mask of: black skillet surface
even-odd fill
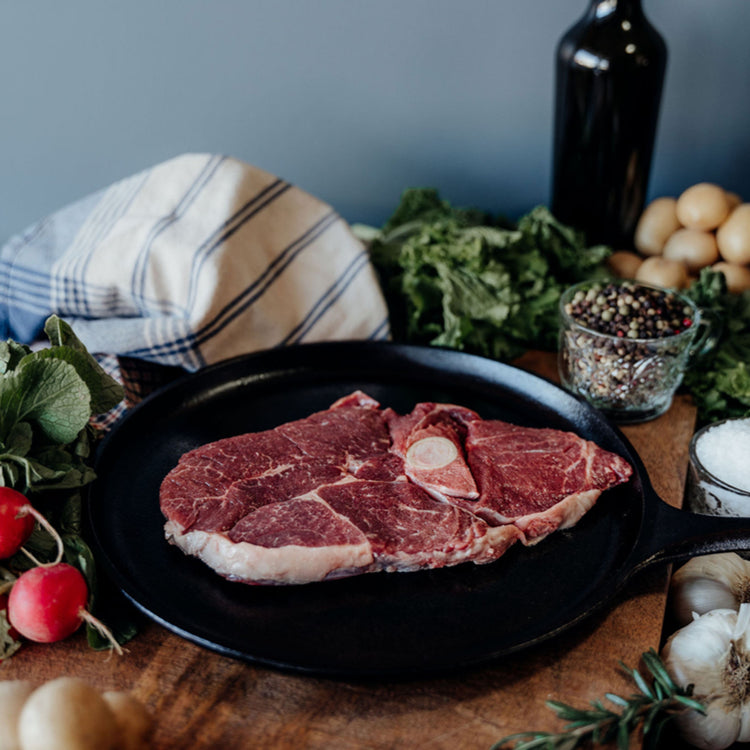
[[[334,676],[366,677],[415,676],[481,664],[535,645],[572,626],[611,599],[631,574],[649,563],[728,548],[750,548],[749,525],[739,520],[697,516],[673,509],[655,495],[641,462],[625,438],[595,410],[549,382],[512,367],[459,352],[374,342],[348,342],[305,345],[260,353],[222,363],[186,377],[147,399],[127,416],[102,444],[88,506],[95,550],[124,594],[145,614],[186,639],[229,656],[284,669]],[[165,543],[158,499],[160,481],[186,450],[222,437],[265,429],[328,407],[334,400],[356,389],[362,389],[385,405],[406,413],[417,401],[455,402],[474,409],[485,418],[498,418],[530,426],[547,426],[571,430],[628,459],[636,470],[630,483],[608,491],[574,529],[555,533],[531,549],[517,544],[496,562],[482,567],[469,563],[450,568],[412,573],[374,574],[301,586],[265,587],[226,582],[203,564]]]

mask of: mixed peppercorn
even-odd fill
[[[603,284],[594,284],[589,289],[577,291],[565,307],[565,312],[579,324],[597,332],[622,338],[639,339],[661,338],[681,333],[693,325],[692,310],[675,294],[667,290],[640,285],[629,282],[614,282]]]
[[[560,334],[559,368],[562,384],[622,422],[648,420],[667,409],[680,382],[688,359],[693,336],[680,334],[695,333],[699,322],[698,313],[688,301],[675,292],[630,281],[611,281],[585,284],[570,290],[563,296],[562,305],[564,313]]]

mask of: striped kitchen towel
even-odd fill
[[[7,242],[0,250],[0,339],[11,338],[31,345],[41,334],[45,319],[53,312],[68,322],[89,351],[193,370],[230,357],[267,348],[321,340],[386,339],[389,335],[387,308],[367,252],[343,219],[328,205],[278,177],[240,161],[217,155],[185,154],[141,172],[58,211]]]

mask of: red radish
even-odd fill
[[[23,545],[29,538],[34,528],[35,519],[56,539],[58,550],[56,563],[62,559],[63,550],[62,541],[55,530],[42,514],[34,509],[23,494],[9,487],[0,487],[0,559],[4,559],[12,556],[21,550],[36,564],[40,564],[30,553],[23,549]]]
[[[121,653],[122,649],[104,625],[86,610],[88,588],[84,577],[78,569],[66,563],[57,563],[53,565],[35,567],[23,573],[14,583],[8,599],[8,617],[11,625],[24,637],[35,642],[48,643],[59,641],[73,634],[85,621],[93,626],[109,639],[115,650]]]
[[[28,539],[33,530],[35,521],[34,517],[27,509],[31,507],[23,494],[7,487],[1,487],[0,492],[0,559],[8,558],[15,554]]]

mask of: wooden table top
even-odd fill
[[[560,723],[544,703],[551,698],[582,707],[610,691],[628,695],[633,687],[618,670],[620,660],[635,667],[642,652],[660,643],[669,571],[663,566],[637,575],[605,610],[551,641],[495,664],[450,677],[400,682],[357,682],[296,675],[253,666],[214,653],[182,639],[155,623],[146,623],[122,657],[88,649],[82,633],[55,645],[27,644],[0,668],[1,679],[29,679],[37,683],[63,675],[80,676],[101,689],[128,689],[148,706],[158,720],[152,746],[153,750],[259,748],[341,750],[387,750],[423,748],[433,750],[487,750],[501,737],[518,731],[559,729]],[[668,413],[651,422],[621,428],[640,456],[658,495],[672,505],[681,506],[689,440],[694,430],[695,412],[688,396],[679,396]],[[553,362],[547,354],[524,356],[518,365],[555,379]]]

